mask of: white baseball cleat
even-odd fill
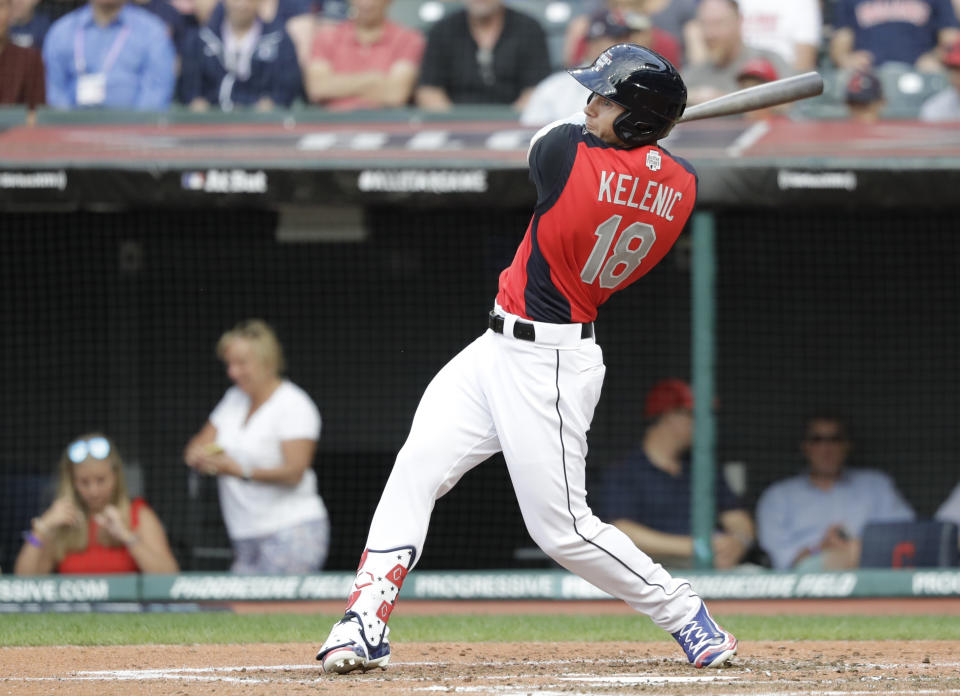
[[[321,661],[324,672],[343,674],[359,669],[366,671],[378,667],[386,669],[390,658],[390,649],[387,637],[390,628],[386,628],[379,646],[372,646],[366,639],[358,617],[352,613],[347,615],[333,626],[330,634],[318,653],[316,659]]]

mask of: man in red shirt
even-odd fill
[[[526,527],[533,540],[556,562],[612,596],[620,598],[674,636],[694,667],[720,666],[737,652],[737,639],[717,625],[688,581],[674,578],[635,545],[625,533],[595,517],[586,502],[585,475],[586,437],[606,371],[593,326],[600,304],[647,273],[670,250],[694,208],[697,178],[690,165],[657,146],[684,112],[687,88],[673,65],[652,50],[633,44],[618,44],[601,53],[592,66],[569,72],[592,93],[580,116],[543,127],[534,137],[527,157],[538,203],[512,264],[500,275],[499,290],[486,332],[458,354],[430,382],[417,409],[408,439],[399,453],[375,513],[344,618],[337,622],[317,655],[325,671],[340,673],[386,665],[390,656],[387,624],[405,577],[419,558],[435,500],[451,489],[466,472],[502,450]]]
[[[27,120],[32,123],[35,117],[34,111],[37,106],[45,103],[45,85],[44,68],[40,53],[32,48],[22,48],[9,41],[9,30],[12,8],[11,0],[0,0],[0,104],[24,104],[31,110]]]
[[[387,13],[391,0],[351,0],[352,19],[322,28],[317,32],[305,80],[308,99],[334,110],[347,110],[365,108],[400,107],[409,103],[424,51],[425,41],[420,33],[388,20]]]

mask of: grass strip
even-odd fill
[[[336,616],[283,614],[235,614],[223,612],[200,612],[188,614],[147,613],[135,614],[0,614],[0,646],[187,644],[226,644],[292,642],[321,644]],[[391,620],[392,640],[399,642],[502,642],[611,641],[659,641],[671,639],[643,616],[489,615],[397,616]],[[930,616],[794,615],[784,616],[718,615],[717,619],[743,642],[765,640],[960,640],[960,621],[951,616]]]

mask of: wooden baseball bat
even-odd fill
[[[715,117],[737,114],[790,102],[822,94],[824,87],[823,79],[817,72],[811,71],[806,73],[765,83],[737,91],[702,103],[686,109],[678,123]]]

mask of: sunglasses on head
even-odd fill
[[[842,443],[846,441],[846,437],[842,434],[824,435],[815,434],[807,436],[806,441],[812,443]]]
[[[79,439],[73,442],[69,445],[67,450],[70,461],[76,464],[83,462],[89,457],[100,460],[106,459],[109,455],[111,450],[109,442],[105,437],[98,436],[87,439]]]

